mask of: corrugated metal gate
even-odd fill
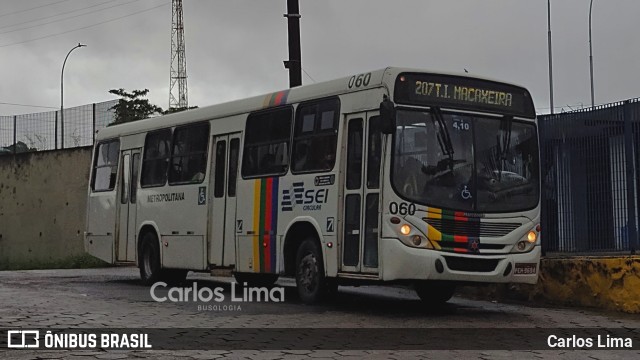
[[[547,253],[586,253],[633,252],[639,248],[637,225],[640,206],[640,155],[640,98],[568,113],[538,116],[541,148],[543,249]]]

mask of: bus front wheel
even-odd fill
[[[311,304],[316,303],[326,298],[332,288],[330,281],[325,277],[322,256],[318,243],[314,238],[307,238],[299,245],[296,255],[296,283],[299,296],[302,301],[307,304]]]
[[[442,281],[419,281],[414,284],[415,291],[422,301],[430,305],[440,305],[446,303],[453,295],[455,291],[455,284]]]

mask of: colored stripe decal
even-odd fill
[[[272,94],[270,95],[265,96],[264,100],[263,101],[263,108],[265,108],[269,107],[270,102],[272,97]]]
[[[260,259],[259,255],[260,247],[260,231],[259,223],[260,219],[260,191],[261,189],[260,184],[260,180],[256,180],[254,184],[254,205],[253,228],[253,268],[254,272],[259,272],[260,266]]]
[[[264,252],[264,270],[267,272],[272,272],[272,268],[271,257],[270,255],[271,251],[272,243],[271,243],[273,230],[272,227],[272,217],[273,213],[272,204],[273,206],[272,198],[273,182],[273,178],[268,178],[270,179],[266,179],[265,210],[265,225],[264,244],[263,248]]]
[[[276,99],[276,105],[282,105],[286,104],[288,98],[289,90],[284,90],[279,93]]]
[[[264,248],[265,224],[265,213],[266,183],[266,179],[262,179],[260,182],[260,200],[259,204],[260,208],[259,233],[258,232],[260,240],[258,245],[259,249],[260,272],[265,272],[264,255]]]
[[[274,105],[281,105],[282,103],[283,94],[284,93],[280,92],[275,95]]]
[[[279,187],[279,177],[274,177],[272,183],[272,187],[271,210],[272,208],[271,223],[272,234],[270,237],[270,255],[271,271],[275,273],[277,270],[276,254],[277,250],[277,218],[279,205],[278,201]]]
[[[277,256],[277,225],[279,182],[278,177],[255,180],[254,191],[254,230],[255,234],[254,249],[254,272],[269,273],[273,273],[277,271],[276,266]]]
[[[427,208],[426,213],[427,226],[426,233],[428,238],[434,246],[435,250],[441,250],[459,253],[479,253],[480,243],[480,237],[479,235],[481,218],[477,217],[467,217],[464,212],[434,208]],[[466,230],[467,235],[456,235],[456,223],[469,223],[464,225]],[[442,227],[441,231],[429,224],[429,219],[436,219],[441,220]]]
[[[284,90],[279,92],[278,92],[267,95],[266,95],[264,100],[263,101],[263,108],[282,105],[286,104],[288,98],[289,90]]]
[[[457,243],[463,243],[466,247],[467,241],[468,241],[467,236],[454,235],[454,242]]]

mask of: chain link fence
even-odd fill
[[[543,194],[542,204],[543,248],[547,253],[634,253],[639,249],[638,226],[640,203],[638,192],[640,188],[640,99],[625,101],[567,113],[539,116]]]
[[[55,111],[9,116],[0,116],[0,154],[12,154],[31,151],[42,151],[87,146],[93,145],[95,133],[115,120],[115,116],[112,108],[119,100],[112,100],[104,102],[89,104],[65,109],[62,117],[60,111]]]

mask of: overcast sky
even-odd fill
[[[530,88],[538,113],[549,113],[549,92],[547,38],[547,0],[300,0],[303,67],[309,76],[303,75],[304,85],[390,66],[403,66],[450,72],[463,72],[512,82]],[[0,0],[0,116],[44,111],[60,106],[60,73],[65,54],[79,42],[89,46],[74,50],[67,61],[64,80],[65,108],[113,99],[109,88],[150,89],[149,100],[164,108],[168,108],[171,25],[171,0]],[[189,105],[203,106],[288,88],[288,73],[281,62],[288,58],[287,42],[286,0],[184,0],[184,13]],[[595,103],[601,104],[640,96],[640,0],[593,0],[593,40]],[[554,103],[557,111],[590,106],[588,22],[589,18],[589,0],[551,0],[554,83]],[[43,107],[10,106],[3,103],[34,105]]]

